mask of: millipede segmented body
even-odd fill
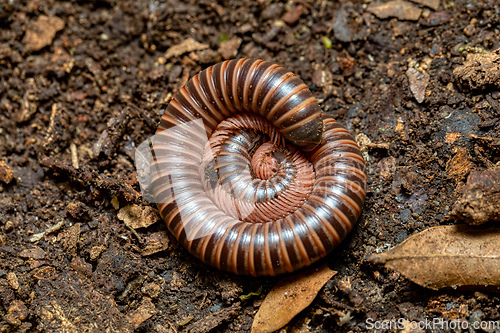
[[[312,93],[301,80],[278,65],[261,60],[241,59],[226,61],[205,69],[190,80],[175,96],[162,116],[153,144],[152,185],[158,208],[169,229],[182,245],[195,256],[218,269],[241,275],[270,276],[294,271],[307,266],[325,256],[342,241],[352,228],[361,213],[365,195],[366,177],[364,171],[364,162],[358,147],[349,133],[334,120],[324,116]]]

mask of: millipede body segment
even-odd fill
[[[170,231],[187,250],[204,262],[221,270],[241,275],[258,276],[271,276],[294,271],[307,266],[325,256],[345,238],[360,215],[365,197],[366,177],[364,171],[364,162],[358,147],[349,133],[333,119],[324,116],[312,93],[301,80],[278,65],[261,60],[241,59],[226,61],[205,69],[190,80],[175,96],[162,116],[153,144],[152,185],[158,208]]]

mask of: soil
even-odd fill
[[[266,1],[106,1],[4,0],[0,2],[0,308],[0,332],[168,332],[249,331],[259,304],[281,277],[258,279],[238,277],[209,268],[180,247],[156,215],[147,214],[150,223],[140,228],[118,219],[118,210],[132,203],[140,212],[153,205],[141,195],[134,162],[134,148],[151,136],[168,101],[190,77],[210,65],[231,57],[254,57],[276,62],[303,79],[320,102],[323,110],[336,118],[359,141],[367,161],[368,193],[360,222],[343,244],[322,261],[338,272],[322,289],[313,303],[286,327],[287,332],[366,332],[369,321],[404,318],[412,322],[436,317],[451,320],[500,320],[499,295],[488,291],[430,290],[415,285],[398,274],[367,262],[368,255],[395,246],[410,235],[436,225],[458,223],[449,216],[471,170],[483,170],[499,163],[500,89],[497,76],[482,85],[470,75],[462,79],[459,68],[469,55],[479,56],[500,48],[500,12],[496,0],[458,1],[414,1],[408,10],[383,19],[379,9],[371,11],[369,1],[290,1],[285,3]],[[262,286],[262,293],[240,300],[240,296],[257,292]],[[485,76],[495,67],[485,67]]]

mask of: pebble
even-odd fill
[[[7,311],[7,315],[5,319],[9,324],[17,326],[21,325],[21,322],[25,320],[27,318],[28,314],[28,310],[26,306],[22,301],[18,300],[14,300]]]
[[[57,17],[49,17],[42,15],[38,17],[36,21],[31,22],[30,26],[27,31],[23,39],[23,43],[25,44],[27,49],[31,51],[36,51],[40,50],[45,47],[52,44],[54,38],[57,32],[63,29],[66,23],[61,19]]]
[[[469,37],[473,35],[474,35],[474,34],[476,30],[474,25],[472,24],[470,24],[464,28],[463,31],[465,35]]]
[[[302,5],[298,5],[291,8],[282,16],[282,20],[289,25],[293,25],[296,24],[302,14],[304,10],[304,6]]]
[[[350,42],[362,39],[366,37],[367,33],[367,28],[364,24],[364,21],[360,13],[357,12],[352,4],[346,2],[337,12],[333,24],[333,29],[335,38],[343,42]]]
[[[18,290],[20,285],[19,286],[19,282],[17,276],[14,272],[9,272],[6,277],[8,282],[10,286],[13,290]]]
[[[273,19],[280,16],[283,11],[283,6],[285,6],[281,3],[271,3],[269,6],[262,11],[260,17],[264,20]]]
[[[242,42],[242,39],[238,37],[225,41],[220,43],[220,53],[223,59],[231,59],[235,57]]]
[[[438,26],[447,22],[451,19],[451,15],[449,13],[445,12],[432,12],[422,21],[423,25],[428,26]]]
[[[0,162],[0,182],[2,182],[6,184],[8,184],[12,181],[13,177],[13,173],[12,170],[5,162],[1,161]]]
[[[330,71],[321,69],[318,69],[313,72],[312,79],[313,84],[317,87],[324,87],[332,84],[333,82],[333,75]]]
[[[407,1],[401,0],[394,0],[386,3],[381,3],[373,2],[368,6],[367,11],[373,14],[379,18],[383,19],[391,17],[395,17],[401,20],[406,20],[415,21],[419,19],[423,10]]]
[[[406,72],[410,85],[410,89],[418,103],[424,102],[426,89],[429,82],[430,77],[428,73],[423,71],[419,71],[414,68],[409,68]]]
[[[411,1],[428,7],[434,10],[438,10],[439,9],[440,1],[442,0],[413,0]]]
[[[156,210],[149,206],[142,207],[138,205],[132,204],[134,205],[128,205],[120,209],[117,215],[118,219],[124,221],[125,225],[133,229],[141,228],[145,228],[155,223],[160,219],[158,214]]]

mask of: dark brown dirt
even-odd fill
[[[481,67],[482,87],[472,76],[462,77],[453,71],[464,62],[467,54],[485,54],[500,47],[500,13],[497,0],[443,0],[437,10],[415,5],[422,13],[417,21],[390,18],[381,20],[366,10],[368,1],[337,2],[296,0],[285,3],[265,1],[107,1],[1,0],[0,5],[0,277],[0,332],[67,332],[90,331],[128,332],[249,331],[259,303],[279,278],[259,279],[241,278],[217,272],[193,258],[170,237],[170,242],[158,240],[165,228],[161,221],[135,231],[117,218],[117,209],[130,204],[151,205],[141,197],[134,164],[134,148],[153,134],[161,113],[174,93],[196,72],[227,57],[253,57],[274,61],[300,76],[310,87],[324,109],[358,138],[367,159],[368,193],[363,214],[351,236],[326,260],[338,274],[322,289],[315,301],[290,324],[286,331],[321,332],[366,332],[366,320],[445,318],[466,320],[500,320],[498,294],[476,291],[429,291],[409,282],[396,273],[366,263],[366,256],[399,243],[410,235],[435,225],[456,223],[448,216],[454,203],[460,197],[469,171],[499,166],[500,95],[497,76],[488,81],[488,65]],[[423,88],[423,103],[417,103],[406,73],[411,66],[430,75],[428,86]],[[180,54],[166,50],[190,38],[197,42],[193,50]],[[262,288],[262,294],[241,302],[239,297]]]

